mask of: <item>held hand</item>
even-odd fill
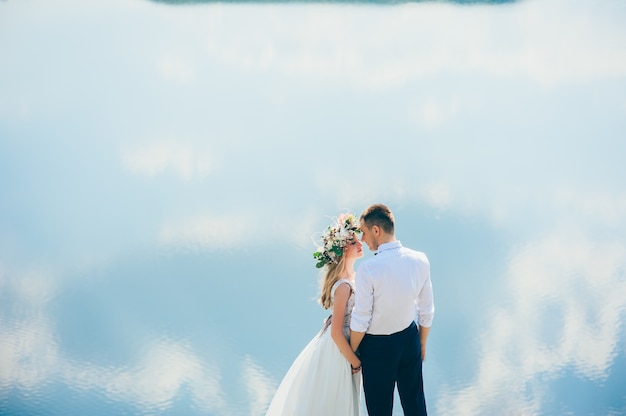
[[[356,367],[351,364],[351,368],[352,374],[355,374],[361,371],[361,364],[360,361]]]

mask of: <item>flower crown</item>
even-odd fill
[[[333,226],[329,226],[321,238],[322,246],[317,249],[313,256],[317,261],[316,268],[320,268],[327,264],[338,263],[340,258],[343,254],[343,250],[349,241],[356,237],[353,235],[360,233],[359,222],[355,215],[349,213],[347,214],[341,214]]]

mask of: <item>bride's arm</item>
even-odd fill
[[[350,287],[346,282],[338,286],[334,295],[334,301],[332,314],[331,331],[331,335],[334,341],[342,353],[350,363],[353,369],[359,368],[361,366],[361,362],[352,349],[343,332],[344,317],[347,304],[351,291]]]

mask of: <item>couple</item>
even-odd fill
[[[429,262],[424,254],[404,247],[395,238],[393,213],[384,205],[378,204],[366,208],[359,220],[352,214],[340,216],[336,224],[329,227],[323,237],[323,245],[314,254],[318,268],[325,267],[319,302],[326,309],[332,308],[332,315],[326,320],[320,333],[309,343],[292,364],[277,390],[265,416],[359,416],[361,373],[367,411],[370,416],[388,416],[392,414],[394,392],[396,383],[404,415],[426,415],[422,375],[422,362],[425,356],[426,343],[434,312],[434,307]],[[363,255],[361,241],[366,243],[375,256],[363,262],[355,273],[354,262]],[[356,234],[362,234],[360,242]]]

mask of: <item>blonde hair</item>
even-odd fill
[[[321,292],[319,302],[324,309],[330,309],[333,304],[331,293],[333,286],[339,279],[339,275],[343,270],[346,262],[345,257],[342,255],[337,263],[329,263],[326,267],[325,273],[321,280],[320,285]]]

